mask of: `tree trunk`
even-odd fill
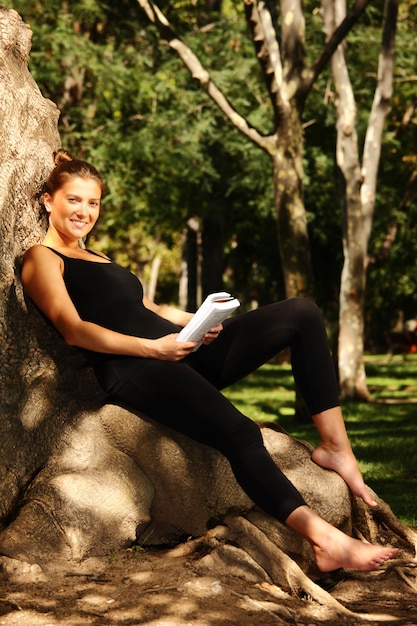
[[[271,156],[273,166],[274,198],[277,221],[277,231],[281,261],[284,277],[286,294],[288,298],[300,296],[314,298],[313,276],[306,215],[304,204],[303,190],[302,145],[300,120],[296,111],[292,110],[285,126],[282,119],[280,132],[288,140],[283,144],[283,140],[278,144],[276,150]]]
[[[150,276],[146,291],[146,295],[151,301],[155,301],[156,292],[158,280],[159,272],[161,266],[162,260],[160,255],[156,254],[152,259],[151,263],[151,267]]]
[[[365,140],[362,168],[360,163],[356,127],[356,107],[343,47],[339,46],[332,58],[332,70],[337,93],[337,138],[336,159],[342,178],[342,218],[344,263],[341,278],[339,322],[339,351],[338,358],[340,386],[342,398],[369,399],[364,362],[364,311],[368,246],[371,233],[375,201],[375,193],[384,121],[387,114],[392,91],[393,69],[393,53],[398,0],[386,0],[385,15],[377,85]],[[323,2],[323,12],[327,37],[331,36],[337,25],[344,19],[346,12],[345,0],[335,2]]]
[[[45,351],[44,362],[40,364],[32,325],[28,324],[19,277],[19,259],[23,249],[35,243],[40,229],[46,225],[36,201],[36,194],[52,165],[52,151],[59,146],[59,138],[56,126],[58,111],[54,104],[43,99],[27,68],[32,33],[15,12],[0,8],[0,108],[2,113],[0,133],[1,176],[0,201],[1,246],[0,287],[1,368],[0,373],[1,454],[0,515],[3,519],[9,515],[30,478],[45,461],[48,452],[40,446],[31,448],[34,437],[41,441],[47,437],[47,433],[57,427],[49,419],[48,412],[42,417],[36,413],[38,393],[43,381],[53,382],[56,372],[51,356]]]
[[[201,276],[202,292],[202,300],[210,293],[223,290],[224,252],[224,225],[222,216],[217,215],[214,213],[205,217],[203,221],[202,236],[202,272]]]
[[[187,224],[184,251],[184,256],[186,268],[187,284],[187,301],[186,310],[194,313],[201,303],[201,241],[200,222],[198,218],[191,218]]]

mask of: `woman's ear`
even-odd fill
[[[45,192],[43,195],[43,203],[46,210],[49,214],[51,211],[51,207],[50,209],[49,203],[51,200],[52,199],[49,193]]]

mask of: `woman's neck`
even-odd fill
[[[64,240],[60,237],[55,235],[55,234],[48,231],[45,236],[42,242],[43,245],[59,250],[75,250],[81,247],[78,240],[74,240],[68,241]]]

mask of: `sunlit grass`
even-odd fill
[[[289,365],[278,366],[274,365],[265,365],[256,372],[248,377],[242,382],[236,384],[226,390],[225,395],[244,413],[256,421],[279,421],[280,416],[294,416],[294,389],[292,373]]]
[[[371,403],[345,402],[342,407],[351,443],[367,482],[383,500],[387,502],[400,519],[413,526],[417,526],[417,355],[402,357],[373,356],[366,359],[367,381],[372,398]],[[313,424],[298,424],[294,417],[294,386],[290,366],[268,364],[242,382],[226,390],[225,394],[241,411],[256,421],[277,422],[295,437],[307,440],[314,446],[319,440]]]

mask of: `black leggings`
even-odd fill
[[[178,363],[153,359],[131,358],[131,374],[111,400],[143,413],[154,420],[218,450],[227,457],[237,480],[249,497],[264,510],[282,522],[297,508],[305,503],[298,491],[275,464],[264,446],[259,427],[234,407],[219,390],[240,379],[260,366],[286,347],[290,347],[294,378],[312,415],[339,405],[336,379],[322,317],[316,305],[307,299],[296,298],[272,304],[227,320],[218,338],[208,346],[202,346],[190,356]]]

